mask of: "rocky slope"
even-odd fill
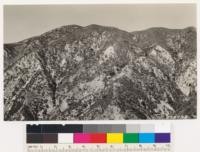
[[[97,25],[91,25],[84,27],[73,25],[68,25],[53,30],[36,37],[30,38],[17,43],[9,44],[4,44],[4,116],[5,120],[65,120],[122,119],[169,119],[196,118],[196,83],[197,79],[196,68],[196,29],[192,27],[180,29],[153,28],[142,31],[131,32],[131,33],[112,27],[105,27]]]

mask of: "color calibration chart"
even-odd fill
[[[69,124],[65,125],[53,124],[31,125],[26,125],[26,146],[27,152],[135,152],[171,152],[171,128],[170,124],[164,124],[157,124],[156,125],[150,124],[113,124]]]

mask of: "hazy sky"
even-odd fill
[[[151,4],[139,5],[135,5],[32,5],[4,6],[4,43],[19,41],[33,36],[39,35],[47,31],[64,25],[75,24],[83,26],[86,26],[90,24],[96,24],[110,26],[114,26],[121,29],[128,31],[142,30],[147,28],[154,27],[180,28],[184,28],[188,26],[196,26],[196,6],[193,4]]]

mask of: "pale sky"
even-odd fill
[[[65,25],[75,24],[85,26],[92,24],[96,24],[108,26],[112,26],[131,32],[131,31],[140,30],[146,29],[152,27],[180,28],[184,28],[190,26],[196,26],[196,4],[140,4],[136,4],[134,5],[8,5],[4,6],[4,43],[16,42],[34,36],[39,35],[52,29]]]

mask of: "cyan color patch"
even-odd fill
[[[155,143],[155,134],[153,133],[139,133],[139,143]]]

